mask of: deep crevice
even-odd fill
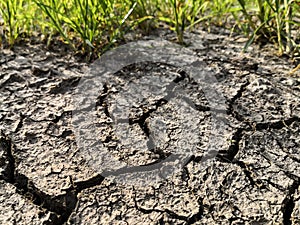
[[[154,112],[160,107],[168,103],[176,94],[174,93],[176,88],[176,84],[177,84],[182,81],[187,77],[187,75],[184,71],[180,70],[178,70],[178,74],[181,76],[177,76],[166,88],[167,92],[167,95],[155,102],[154,108],[147,110],[149,111],[144,112],[142,116],[138,119],[132,120],[132,118],[129,122],[131,123],[129,124],[138,123],[141,128],[145,133],[147,136],[148,138],[150,134],[150,131],[146,123],[146,119],[150,116],[152,112]]]
[[[16,128],[15,127],[15,131],[13,132],[17,133],[23,126],[23,122],[25,118],[25,117],[22,113],[18,114],[20,115],[20,118]]]
[[[102,94],[98,97],[96,103],[95,102],[95,107],[100,106],[102,106],[104,110],[105,115],[108,117],[110,117],[110,112],[109,114],[108,106],[106,100],[107,97],[109,93],[109,90],[107,85],[106,82],[103,86],[103,90]]]
[[[285,127],[289,126],[293,123],[296,122],[300,122],[300,118],[296,116],[294,116],[284,120],[282,120],[273,122],[259,123],[255,123],[255,129],[261,131],[259,130],[273,129],[281,129]]]
[[[231,141],[232,142],[228,149],[228,150],[221,154],[219,153],[217,156],[221,161],[226,162],[233,162],[233,160],[236,155],[239,151],[240,150],[239,147],[240,142],[244,134],[244,128],[238,128],[234,134],[233,135]]]
[[[179,215],[176,213],[168,209],[166,209],[162,210],[153,208],[154,209],[145,209],[137,205],[137,203],[135,200],[135,208],[141,212],[145,214],[149,214],[154,212],[163,213],[167,213],[171,218],[184,221],[188,223],[186,224],[192,224],[188,222],[189,220],[189,218],[185,216]],[[195,219],[198,215],[198,213],[196,217],[195,215]]]
[[[17,192],[23,196],[28,199],[34,204],[43,208],[51,212],[54,212],[56,216],[52,216],[52,221],[48,221],[44,224],[51,225],[55,225],[64,224],[68,219],[70,214],[71,214],[77,203],[77,193],[73,190],[61,195],[57,196],[52,196],[47,194],[35,187],[33,183],[29,179],[29,178],[22,174],[15,172],[15,182],[13,185],[17,188]]]
[[[135,195],[134,200],[135,208],[143,213],[148,214],[153,213],[151,212],[167,213],[171,218],[181,220],[186,222],[186,224],[192,224],[198,221],[202,218],[204,210],[203,203],[203,199],[201,198],[199,202],[198,200],[199,206],[199,211],[195,214],[190,217],[179,215],[176,213],[168,209],[164,209],[164,210],[152,208],[153,209],[146,209],[139,206],[136,200],[136,193],[133,195]]]
[[[234,96],[229,100],[227,114],[231,115],[236,119],[239,121],[243,122],[247,122],[246,121],[234,108],[234,104],[237,99],[241,98],[243,94],[246,90],[247,87],[250,83],[248,79],[247,79],[244,84],[242,84],[240,88],[237,92],[235,96]]]
[[[49,93],[52,94],[63,94],[69,91],[73,88],[78,86],[79,83],[81,78],[79,77],[72,77],[70,78],[62,79],[56,86],[50,89]],[[36,83],[32,84],[32,85],[36,86],[37,85]]]
[[[260,188],[267,188],[263,183],[261,180],[256,180],[256,181],[253,179],[251,171],[248,169],[246,164],[242,161],[235,161],[234,164],[238,165],[243,171],[245,175],[248,179],[250,183],[252,186],[256,186]]]
[[[196,222],[201,220],[203,216],[204,210],[203,202],[203,198],[202,198],[198,200],[199,207],[199,211],[195,214],[191,216],[191,217],[186,220],[187,224],[192,224],[196,223]]]
[[[43,224],[48,225],[61,225],[66,223],[77,204],[78,200],[77,196],[79,192],[83,190],[100,184],[104,179],[104,177],[100,175],[96,176],[85,181],[75,182],[72,187],[66,190],[67,193],[56,196],[52,196],[38,189],[28,177],[16,171],[15,160],[13,154],[13,146],[10,138],[8,138],[1,130],[0,137],[0,149],[4,154],[9,165],[6,165],[6,169],[3,174],[0,175],[0,179],[1,179],[15,186],[17,190],[16,192],[36,205],[52,213],[49,220],[44,222]]]
[[[0,153],[3,152],[3,158],[1,158],[1,161],[4,161],[4,171],[0,175],[0,179],[4,180],[10,183],[14,183],[15,179],[14,175],[15,167],[15,160],[12,153],[13,146],[10,138],[7,137],[1,129],[0,131]]]
[[[239,150],[239,144],[243,136],[245,131],[252,131],[253,129],[259,131],[271,129],[282,129],[289,126],[293,123],[296,122],[300,122],[300,118],[295,116],[285,120],[272,122],[260,123],[253,123],[247,122],[247,124],[245,128],[238,128],[236,132],[234,134],[231,140],[232,144],[229,147],[227,151],[220,151],[218,155],[217,154],[217,158],[221,159],[224,162],[232,162],[234,159]]]
[[[146,122],[146,119],[150,116],[152,112],[154,112],[160,107],[168,103],[168,100],[164,99],[166,98],[161,98],[163,99],[160,99],[156,102],[155,103],[154,108],[150,109],[142,114],[138,119],[135,119],[129,118],[129,123],[130,125],[135,124],[137,123],[144,132],[147,137],[149,137],[150,133],[150,130]]]
[[[76,193],[78,193],[85,189],[93,187],[101,184],[105,178],[105,177],[99,174],[87,180],[82,181],[74,182],[74,188],[76,191]]]
[[[152,107],[146,111],[138,118],[129,118],[129,123],[130,125],[134,124],[138,124],[141,129],[144,133],[149,139],[147,143],[148,150],[156,153],[160,155],[159,156],[160,160],[163,160],[170,156],[170,153],[165,153],[161,150],[155,148],[155,145],[151,136],[151,132],[147,122],[146,120],[150,117],[153,112],[154,112],[160,107],[168,103],[170,99],[171,99],[176,95],[175,91],[176,87],[176,83],[177,84],[187,78],[187,73],[186,75],[185,71],[179,69],[177,72],[180,76],[178,76],[166,87],[167,93],[168,94],[155,102],[153,107]]]
[[[295,202],[294,201],[293,196],[298,188],[299,188],[300,184],[300,179],[296,180],[295,180],[289,189],[287,194],[286,195],[285,199],[283,201],[281,209],[283,214],[283,224],[286,225],[292,225],[291,216],[293,212],[295,206]]]
[[[247,87],[250,83],[248,79],[247,79],[244,84],[242,84],[240,88],[237,92],[235,96],[232,97],[229,104],[230,104],[230,107],[232,107],[235,101],[241,97],[242,97],[242,96],[245,91]]]

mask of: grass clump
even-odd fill
[[[2,35],[10,46],[14,45],[17,39],[21,36],[31,35],[34,30],[35,22],[42,18],[37,14],[37,8],[35,4],[31,1],[25,0],[0,0],[0,21],[2,17],[3,23],[4,28],[0,29],[2,30]]]
[[[202,16],[207,7],[210,1],[202,0],[165,0],[166,7],[165,5],[165,10],[161,12],[159,19],[161,21],[167,22],[170,26],[170,28],[176,32],[177,38],[179,43],[184,44],[184,32],[187,28],[191,28],[201,21],[203,21],[208,18]]]
[[[256,39],[263,38],[267,40],[275,43],[278,49],[278,54],[281,55],[285,53],[289,54],[299,50],[299,44],[296,43],[299,38],[299,33],[295,31],[299,30],[299,9],[300,1],[290,0],[258,0],[252,1],[248,0],[238,0],[241,10],[243,17],[243,21],[236,19],[240,15],[235,15],[236,21],[241,29],[249,36],[249,40],[244,48],[246,48]]]
[[[99,47],[108,46],[112,45],[120,35],[122,27],[129,15],[127,13],[132,11],[126,3],[117,2],[110,0],[95,1],[93,0],[69,0],[71,1],[64,0],[60,1],[54,0],[33,0],[42,11],[49,18],[47,22],[49,27],[58,32],[65,42],[69,44],[74,49],[80,49],[84,51],[90,52]]]
[[[59,35],[61,40],[71,46],[74,50],[88,53],[97,52],[102,53],[122,39],[127,32],[137,28],[145,33],[148,33],[162,23],[169,27],[176,35],[179,43],[184,44],[184,31],[193,29],[197,26],[209,26],[214,25],[232,28],[245,34],[248,38],[245,49],[254,41],[264,41],[273,42],[277,47],[279,56],[285,53],[292,55],[299,50],[299,14],[300,0],[174,0],[0,0],[0,21],[3,17],[3,38],[2,42],[12,46],[25,36],[29,36],[35,33],[44,34],[50,41],[55,36]]]

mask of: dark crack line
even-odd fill
[[[51,196],[43,192],[36,188],[30,179],[24,175],[16,171],[15,160],[13,154],[13,146],[11,140],[2,133],[0,143],[7,155],[9,163],[9,168],[6,175],[2,179],[7,182],[15,186],[17,190],[16,192],[29,200],[34,204],[56,214],[51,216],[52,218],[52,222],[49,220],[47,224],[50,225],[62,224],[67,221],[68,216],[71,212],[74,206],[77,201],[76,197],[72,191],[60,196]]]
[[[234,104],[237,99],[241,98],[247,87],[250,83],[248,79],[240,88],[237,92],[235,96],[229,100],[229,107],[227,111],[227,114],[231,115],[236,119],[239,121],[244,123],[248,128],[247,130],[253,129],[259,131],[269,129],[281,129],[290,125],[295,122],[300,122],[300,118],[296,116],[291,117],[287,119],[278,121],[270,122],[264,122],[258,123],[247,120],[234,109]]]
[[[243,137],[245,129],[243,128],[238,128],[236,132],[233,135],[232,139],[232,143],[229,147],[227,151],[218,154],[217,157],[221,162],[230,163],[232,163],[238,165],[242,170],[252,186],[256,186],[260,188],[267,188],[262,182],[261,180],[256,180],[256,181],[253,179],[251,171],[249,170],[247,166],[244,162],[239,160],[235,160],[235,156],[236,156],[240,149],[240,142]]]
[[[234,109],[234,105],[236,100],[242,97],[243,93],[245,92],[247,87],[250,85],[250,81],[247,79],[245,83],[241,85],[240,89],[237,91],[236,95],[232,97],[229,101],[229,107],[227,111],[228,114],[231,115],[239,121],[244,122],[245,122],[245,119]]]
[[[56,214],[55,218],[50,222],[50,220],[47,224],[55,225],[64,224],[66,223],[69,217],[76,205],[78,200],[77,195],[75,191],[70,191],[64,194],[57,196],[52,196],[47,194],[40,190],[36,187],[34,185],[30,179],[24,175],[19,173],[16,170],[15,175],[15,182],[12,184],[17,188],[17,192],[26,198],[30,195],[29,200],[34,204]]]
[[[151,133],[147,123],[146,124],[146,120],[150,117],[151,113],[155,112],[158,108],[168,103],[168,101],[165,96],[164,98],[160,99],[159,100],[155,102],[154,108],[151,109],[145,112],[137,119],[135,119],[129,118],[129,125],[138,124],[148,138],[150,136],[150,132]],[[117,120],[117,122],[120,122],[120,120]]]
[[[227,73],[227,69],[222,66],[223,63],[226,63],[230,64],[234,68],[239,68],[243,71],[252,72],[252,73],[257,71],[259,65],[257,62],[251,63],[248,59],[240,61],[241,60],[233,60],[221,59],[218,57],[212,57],[208,58],[205,58],[204,61],[207,62],[211,62],[222,63],[218,66],[222,67],[223,72]],[[193,50],[197,53],[199,53],[200,50],[198,49]],[[242,76],[240,77],[243,77],[249,75],[247,74]],[[201,51],[202,53],[202,50]]]
[[[65,110],[67,111],[63,111],[60,115],[54,115],[55,118],[51,121],[54,123],[58,123],[64,116],[69,116],[67,115],[71,116],[72,115],[72,111],[68,110]]]
[[[167,213],[171,218],[184,221],[188,224],[192,224],[198,221],[202,218],[203,212],[202,200],[201,198],[201,203],[199,209],[199,211],[195,214],[189,217],[187,216],[180,215],[171,210],[167,209],[162,210],[160,209],[153,208],[149,209],[146,209],[142,207],[138,206],[138,204],[136,200],[136,192],[135,195],[134,201],[135,205],[135,208],[145,214],[150,214],[154,212],[163,213]],[[157,205],[153,206],[156,207],[156,206]]]
[[[289,189],[287,194],[284,200],[283,200],[281,209],[283,214],[283,224],[286,225],[292,225],[291,216],[293,212],[295,207],[295,203],[293,198],[296,191],[299,188],[300,184],[300,179],[298,178],[299,179],[295,180]]]
[[[233,162],[233,161],[235,157],[239,151],[240,149],[239,145],[241,140],[243,137],[245,129],[243,128],[238,128],[235,133],[234,133],[232,137],[231,144],[228,149],[225,153],[226,154],[218,154],[217,157],[218,158],[225,162]]]
[[[95,107],[100,106],[102,106],[104,110],[105,115],[110,118],[111,118],[108,108],[108,105],[106,101],[109,93],[109,89],[106,83],[104,84],[103,85],[103,89],[102,93],[97,99],[96,104],[95,102]]]
[[[60,121],[58,120],[62,120],[60,119],[64,117],[64,116],[69,114],[70,115],[74,114],[76,111],[76,113],[79,112],[74,110],[73,112],[69,110],[65,110],[67,111],[63,111],[60,115],[52,115],[55,117],[52,119],[45,119],[39,120],[33,119],[30,117],[26,117],[26,120],[30,120],[28,121],[36,123],[45,122],[51,122],[56,123]],[[25,118],[25,116],[23,116],[23,121]],[[88,111],[88,110],[89,109],[85,110]],[[21,114],[20,115],[21,117]]]
[[[280,148],[282,152],[286,153],[286,157],[287,157],[298,163],[300,163],[300,159],[297,158],[291,155],[287,148],[285,148],[281,142],[280,142],[278,138],[275,138],[276,142]],[[274,132],[271,133],[275,136]],[[297,145],[296,143],[293,144]]]
[[[243,128],[238,128],[237,130],[234,134],[232,138],[232,143],[229,147],[227,151],[223,152],[218,152],[220,153],[216,156],[226,162],[232,162],[239,150],[239,144],[241,140],[243,137],[245,131],[253,131],[253,129],[256,131],[260,131],[272,129],[282,129],[289,126],[295,122],[300,122],[300,118],[296,116],[284,120],[264,123],[252,123],[248,122],[248,126],[247,126]]]
[[[233,163],[237,165],[241,168],[245,175],[248,179],[250,183],[253,187],[255,186],[259,188],[260,189],[268,189],[268,187],[261,181],[263,180],[257,179],[255,180],[253,177],[253,172],[250,171],[252,170],[249,170],[247,166],[244,162],[240,161],[236,161]]]
[[[186,221],[188,225],[191,224],[193,224],[202,219],[204,213],[203,198],[199,198],[198,201],[199,206],[198,211],[198,212],[187,219]]]
[[[284,164],[279,163],[272,159],[272,158],[268,153],[264,152],[261,153],[261,154],[263,158],[265,158],[268,162],[272,163],[278,168],[289,178],[293,180],[297,180],[300,179],[300,177],[296,175],[291,173],[285,166]]]
[[[300,97],[300,95],[295,93],[295,90],[291,89],[291,88],[284,85],[277,81],[271,76],[263,74],[260,74],[261,77],[265,78],[269,82],[275,87],[280,90],[280,89],[284,89],[287,93],[291,94],[295,97]],[[296,82],[295,86],[299,85],[299,81],[295,80]]]
[[[5,118],[6,114],[4,114],[0,116],[0,121],[1,121]],[[6,113],[3,111],[1,111],[1,113]]]
[[[187,76],[187,75],[184,71],[180,70],[178,70],[178,74],[181,75],[177,77],[166,87],[167,93],[167,95],[155,102],[155,107],[143,113],[143,115],[138,119],[129,119],[130,124],[138,123],[141,128],[144,132],[147,137],[149,137],[150,133],[150,130],[146,122],[146,119],[154,112],[160,107],[168,103],[172,98],[176,97],[176,84],[177,84],[184,80]]]
[[[139,206],[136,200],[137,199],[136,194],[136,192],[134,192],[134,200],[135,208],[140,211],[146,214],[149,214],[153,212],[165,213],[169,214],[171,218],[180,220],[185,221],[187,225],[193,224],[202,219],[203,213],[204,213],[203,198],[199,198],[197,201],[199,205],[199,209],[198,212],[190,216],[187,216],[179,215],[176,213],[168,209],[160,210],[162,209],[156,209],[157,203],[150,209],[146,209]],[[161,222],[163,222],[162,220]]]
[[[15,165],[15,160],[12,153],[12,148],[13,148],[12,144],[11,139],[6,136],[2,130],[0,132],[0,148],[4,153],[4,157],[6,153],[6,155],[8,162],[7,168],[5,169],[3,173],[4,173],[2,177],[2,175],[0,175],[0,179],[6,180],[6,181],[10,183],[14,183],[15,179],[14,177]]]
[[[76,182],[73,183],[73,187],[69,190],[72,191],[74,188],[77,194],[78,193],[85,189],[100,185],[103,181],[105,178],[105,177],[99,174],[100,175],[96,175],[96,176],[84,181],[80,181]]]
[[[148,124],[147,120],[151,115],[154,112],[160,107],[166,104],[173,98],[178,96],[178,88],[177,84],[187,78],[189,79],[189,82],[191,82],[189,76],[181,68],[176,71],[179,75],[166,87],[167,93],[165,96],[158,100],[154,104],[151,108],[146,111],[144,111],[142,115],[137,118],[133,118],[123,119],[113,118],[110,114],[108,108],[108,104],[106,100],[110,92],[107,84],[104,84],[104,89],[101,95],[97,99],[96,106],[100,106],[104,107],[104,112],[106,116],[110,118],[117,123],[129,123],[129,125],[138,124],[141,129],[148,138],[147,145],[148,150],[155,153],[159,155],[160,160],[164,160],[172,154],[170,153],[166,153],[161,149],[155,148],[155,142],[151,134],[151,131]],[[179,96],[188,104],[194,109],[198,111],[208,111],[213,110],[209,107],[204,105],[197,105],[193,103],[190,99],[183,96]],[[212,109],[216,112],[222,113],[226,113],[224,110]]]
[[[158,170],[159,172],[159,174],[157,174],[163,178],[165,178],[163,174],[161,174],[165,171],[163,171],[164,165],[167,165],[167,163],[172,163],[176,161],[177,160],[181,160],[181,162],[185,162],[189,160],[190,156],[188,156],[177,154],[169,154],[171,155],[164,160],[165,161],[159,160],[152,163],[147,164],[138,166],[134,166],[130,167],[131,166],[125,166],[119,169],[118,169],[111,171],[106,171],[102,172],[102,175],[105,177],[114,176],[118,176],[123,174],[132,173],[145,172],[149,171]]]
[[[38,189],[29,178],[25,175],[20,173],[16,170],[15,161],[13,154],[14,147],[10,139],[1,130],[0,146],[6,154],[8,161],[8,167],[4,175],[0,177],[3,180],[15,186],[17,190],[16,192],[23,196],[25,198],[29,200],[34,204],[55,214],[51,214],[51,218],[43,224],[52,225],[63,225],[68,221],[71,214],[76,207],[78,200],[77,195],[83,190],[87,188],[93,187],[101,184],[104,179],[104,177],[100,175],[96,176],[85,181],[75,182],[69,189],[65,190],[67,193],[56,196],[52,196]]]
[[[56,86],[51,88],[49,91],[50,94],[63,94],[75,87],[78,86],[79,83],[81,78],[79,77],[72,77],[70,78],[62,79]],[[37,85],[37,83],[32,84],[35,85]]]
[[[282,129],[282,128],[290,126],[292,123],[296,122],[300,122],[300,118],[296,116],[294,116],[287,119],[273,122],[257,123],[253,123],[256,130],[261,131],[261,130],[272,129]]]
[[[273,182],[273,180],[272,182],[270,178],[266,179],[262,179],[264,180],[269,184],[275,188],[283,192],[287,191],[286,190],[285,188],[280,185]]]
[[[23,126],[23,122],[25,118],[25,116],[21,113],[19,114],[20,118],[16,128],[15,129],[14,133],[17,133],[20,129],[21,131],[21,129]]]
[[[165,153],[160,149],[155,148],[155,144],[148,124],[146,120],[150,117],[153,112],[157,111],[158,108],[168,103],[172,98],[176,97],[176,84],[177,84],[182,81],[189,76],[182,70],[179,70],[177,71],[180,76],[176,77],[166,88],[167,92],[167,95],[162,98],[158,100],[154,103],[154,107],[150,109],[145,112],[138,118],[137,119],[133,118],[125,119],[124,121],[119,119],[116,120],[117,123],[126,122],[124,123],[129,123],[129,125],[138,124],[141,129],[148,138],[147,144],[148,150],[155,153],[159,155],[160,160],[164,160],[172,154],[168,153]],[[107,116],[111,117],[108,112]],[[103,99],[102,102],[100,101],[103,105]]]

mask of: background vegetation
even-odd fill
[[[147,33],[163,24],[176,33],[178,43],[184,44],[184,32],[193,29],[198,26],[222,26],[244,34],[248,37],[245,49],[254,41],[273,42],[278,50],[278,55],[287,54],[292,56],[299,51],[300,0],[0,0],[0,46],[11,47],[22,40],[30,39],[32,37],[37,37],[50,43],[57,38],[66,43],[75,51],[86,53],[102,53],[122,40],[125,34],[133,30],[137,30]]]

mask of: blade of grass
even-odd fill
[[[51,23],[50,24],[53,28],[57,30],[61,36],[65,39],[70,46],[75,50],[75,46],[73,45],[71,40],[68,36],[64,31],[62,26],[62,22],[59,18],[59,14],[60,15],[62,14],[56,9],[60,7],[58,7],[55,0],[53,0],[51,1],[52,5],[47,5],[43,3],[39,0],[33,0],[37,5],[49,18]]]

